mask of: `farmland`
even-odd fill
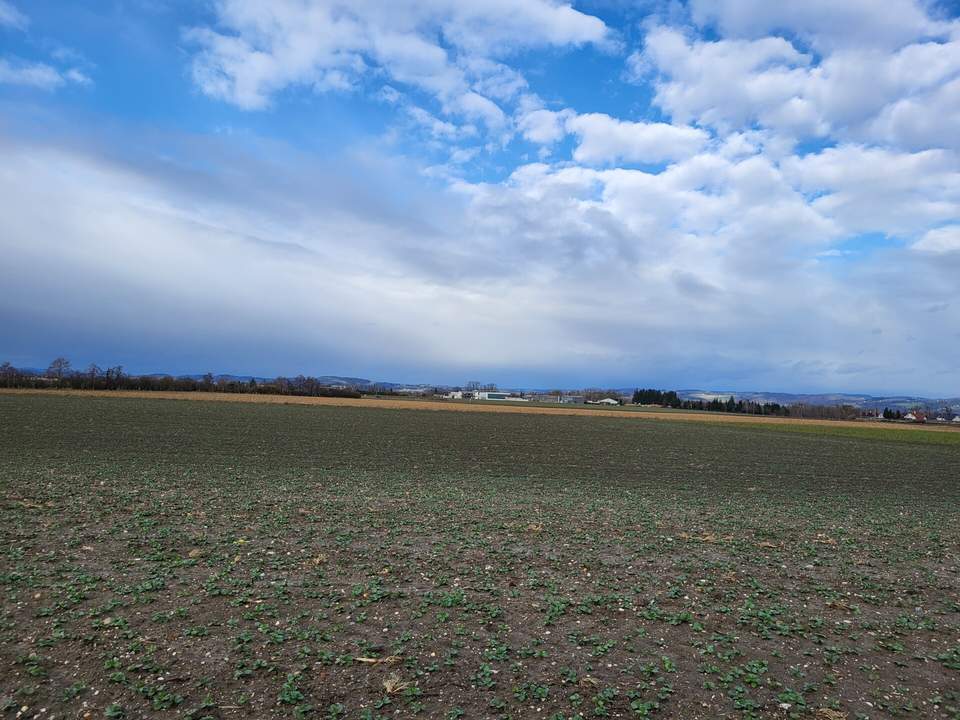
[[[0,718],[522,718],[960,718],[960,434],[704,422],[628,420],[609,415],[432,411],[353,405],[205,402],[18,394],[0,396]]]

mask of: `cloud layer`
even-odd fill
[[[146,153],[108,152],[81,129],[54,140],[9,127],[3,136],[0,200],[6,221],[0,282],[15,290],[2,311],[14,329],[8,349],[36,342],[32,327],[85,327],[84,342],[135,359],[135,345],[180,349],[180,364],[255,372],[338,372],[455,382],[471,377],[534,385],[617,384],[960,394],[960,133],[960,23],[949,14],[912,0],[892,0],[880,14],[871,1],[767,3],[756,0],[695,1],[645,18],[638,32],[627,20],[552,0],[512,2],[277,0],[218,0],[209,19],[192,18],[178,30],[189,82],[216,106],[235,110],[240,129],[247,118],[278,117],[304,98],[320,104],[346,98],[388,118],[377,134],[330,154],[263,131],[228,134],[170,131]],[[601,63],[612,71],[588,81],[615,88],[592,104],[582,87],[574,104],[542,77],[560,57]],[[53,90],[72,80],[42,60],[0,60],[0,78]],[[25,18],[0,1],[0,20],[21,33]],[[124,147],[142,143],[132,128]]]

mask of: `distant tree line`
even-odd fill
[[[857,419],[861,413],[856,407],[848,405],[825,406],[801,404],[785,405],[774,402],[760,402],[745,400],[737,400],[733,395],[725,399],[716,398],[709,400],[682,400],[675,390],[664,391],[657,389],[638,389],[633,392],[632,400],[633,404],[656,405],[677,409],[757,415],[822,419]]]
[[[60,356],[52,362],[45,372],[19,369],[7,361],[0,365],[0,387],[5,388],[115,390],[250,393],[299,396],[360,398],[362,394],[354,388],[334,387],[324,383],[314,377],[299,375],[295,377],[278,377],[268,381],[258,382],[252,378],[247,381],[208,373],[200,378],[185,376],[127,374],[120,365],[104,369],[94,364],[82,370],[73,369],[69,360]]]
[[[665,391],[647,388],[649,389],[635,389],[633,394],[632,401],[633,404],[649,405],[657,405],[674,408],[682,408],[682,402],[676,391]]]

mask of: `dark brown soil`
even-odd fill
[[[960,717],[960,493],[957,445],[899,442],[694,423],[624,423],[615,418],[534,414],[398,412],[368,408],[5,395],[0,405],[0,718],[166,717],[195,718],[595,718]]]

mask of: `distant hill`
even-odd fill
[[[960,398],[937,399],[914,396],[874,396],[859,394],[836,393],[822,394],[798,394],[754,391],[747,392],[725,391],[681,390],[677,392],[682,399],[709,401],[716,398],[725,399],[732,395],[736,399],[764,403],[823,405],[848,405],[863,409],[881,409],[885,408],[905,410],[919,406],[924,407],[941,407],[945,406],[960,407]]]
[[[323,384],[330,385],[342,385],[346,386],[365,387],[372,385],[372,381],[362,378],[339,376],[317,376],[316,380]],[[214,381],[220,381],[248,383],[254,379],[258,384],[272,382],[276,377],[266,377],[247,375],[213,374]],[[175,377],[197,380],[203,380],[204,374],[188,374]],[[151,373],[149,377],[165,377],[167,373]]]

